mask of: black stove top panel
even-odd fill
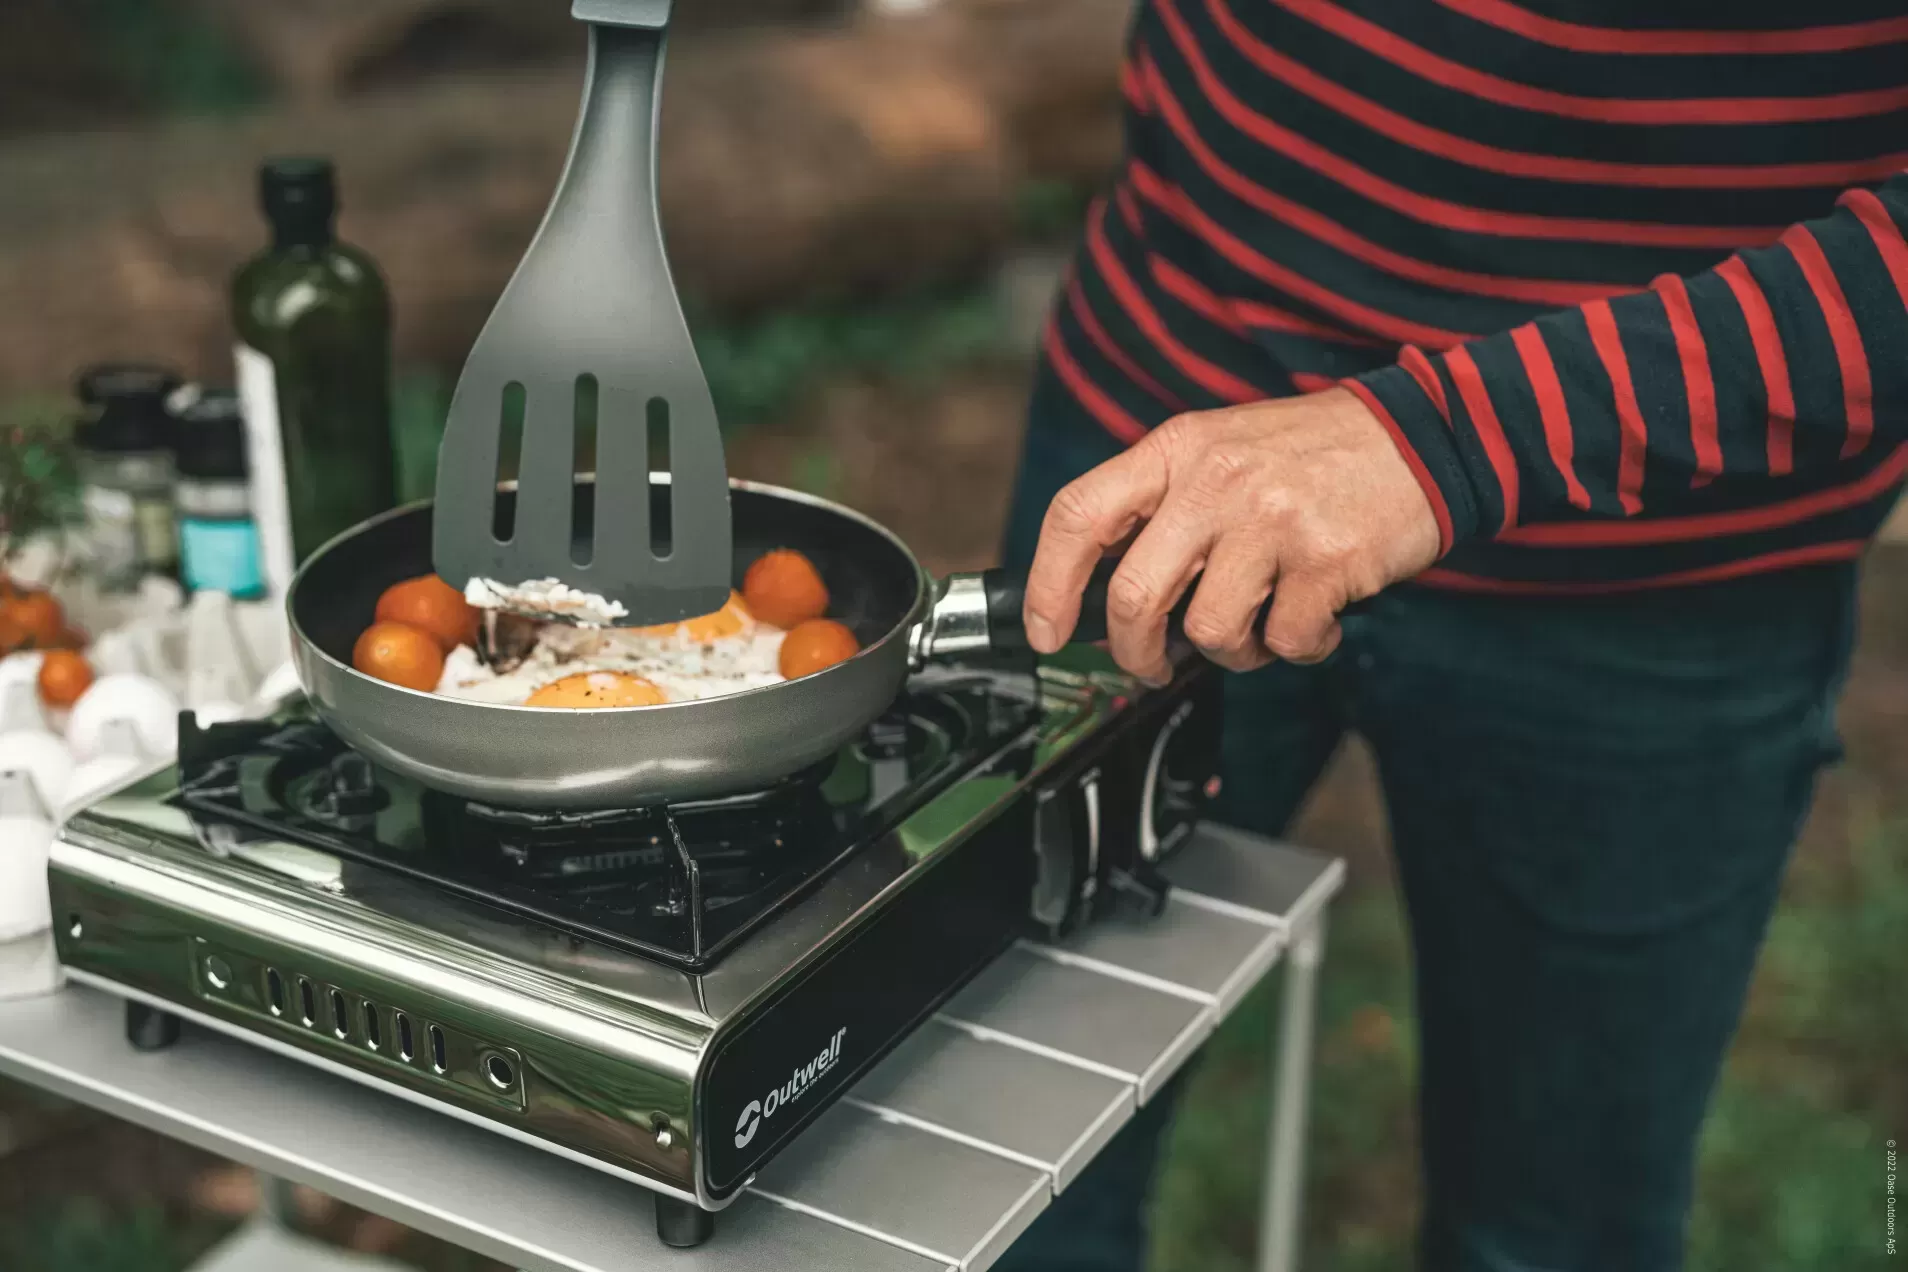
[[[297,843],[340,856],[348,869],[392,871],[537,921],[691,971],[705,970],[739,939],[800,896],[833,866],[882,835],[962,776],[991,760],[1024,767],[1032,762],[1037,696],[994,675],[912,689],[834,759],[760,791],[636,809],[557,813],[486,806],[436,792],[372,764],[313,717],[197,728],[188,718],[181,723],[181,788],[174,800],[191,813],[209,843],[249,834]]]

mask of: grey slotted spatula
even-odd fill
[[[669,274],[656,198],[656,123],[670,0],[574,0],[573,16],[589,23],[589,62],[583,100],[566,166],[544,221],[468,356],[453,399],[438,462],[433,548],[435,570],[457,588],[478,577],[508,586],[550,578],[625,606],[619,625],[675,621],[719,609],[728,597],[731,573],[731,529],[726,466],[715,409]],[[597,474],[592,525],[572,507],[579,418],[586,423],[594,389]],[[505,415],[520,399],[522,425],[514,520],[495,516]]]

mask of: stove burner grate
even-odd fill
[[[432,791],[374,765],[315,719],[199,728],[187,718],[181,725],[182,786],[174,800],[229,840],[234,826],[251,835],[300,843],[340,856],[348,870],[383,870],[536,920],[581,939],[595,940],[693,971],[705,970],[740,938],[802,895],[835,864],[886,834],[906,815],[1004,748],[1030,751],[1035,712],[980,680],[911,694],[835,758],[760,790],[644,808],[553,812],[491,806]]]

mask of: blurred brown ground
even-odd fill
[[[106,358],[161,358],[198,377],[229,377],[228,279],[266,237],[251,185],[258,160],[281,152],[331,153],[339,161],[343,236],[371,251],[392,283],[398,364],[456,367],[535,228],[562,163],[580,89],[574,31],[521,63],[434,66],[367,57],[363,90],[349,73],[288,66],[277,98],[260,110],[229,118],[125,119],[111,112],[107,90],[71,103],[44,85],[10,101],[0,58],[0,393],[64,388],[76,367]],[[675,283],[697,308],[730,316],[821,298],[881,296],[974,277],[1008,247],[1021,194],[1033,180],[1096,185],[1118,153],[1116,68],[1125,0],[949,0],[926,14],[687,31],[673,41],[664,96],[661,199]],[[22,0],[38,38],[80,57],[87,49],[42,0]],[[91,129],[5,137],[7,118],[29,119],[70,106]],[[319,7],[379,29],[380,5],[324,0]],[[405,0],[397,10],[472,15],[488,6]],[[8,48],[9,9],[0,5],[0,49]]]

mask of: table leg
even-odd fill
[[[296,1202],[293,1194],[294,1186],[288,1181],[276,1176],[258,1173],[259,1203],[253,1222],[266,1224],[288,1232],[296,1229]]]
[[[1307,1122],[1316,1004],[1316,978],[1323,951],[1325,918],[1322,910],[1294,937],[1287,956],[1282,1007],[1279,1020],[1273,1095],[1262,1203],[1262,1222],[1257,1264],[1258,1272],[1294,1272],[1298,1265]]]

